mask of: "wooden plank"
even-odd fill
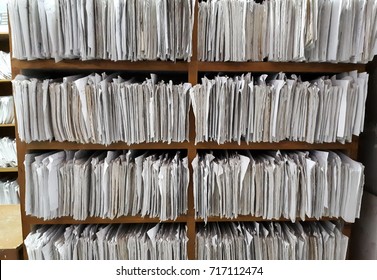
[[[0,168],[0,173],[13,172],[18,172],[18,167],[8,167],[4,168]]]
[[[125,71],[129,70],[142,71],[151,71],[168,72],[175,71],[186,72],[189,66],[188,62],[178,61],[179,62],[165,61],[139,61],[133,62],[127,61],[123,61],[93,60],[84,61],[76,60],[63,60],[57,63],[53,60],[35,60],[31,61],[12,59],[12,67],[18,69],[27,70],[25,69],[46,70],[96,70],[100,71],[107,70],[118,70]]]
[[[0,248],[1,250],[18,248],[23,242],[21,220],[20,205],[16,204],[10,205],[0,205]]]
[[[158,218],[153,218],[137,216],[125,216],[117,218],[112,219],[96,217],[90,217],[84,220],[76,220],[71,217],[63,217],[50,220],[45,220],[35,217],[29,216],[25,216],[25,222],[32,225],[41,224],[110,224],[125,223],[129,224],[138,223],[184,223],[187,221],[187,217],[183,215],[184,216],[180,216],[175,220],[170,220],[162,221]]]
[[[159,142],[157,143],[148,143],[134,144],[128,145],[125,143],[114,143],[109,145],[95,144],[81,144],[73,142],[49,142],[43,141],[45,142],[33,142],[29,144],[25,144],[26,150],[56,150],[54,149],[61,150],[65,149],[68,150],[82,149],[91,150],[110,150],[129,149],[152,150],[156,150],[161,149],[159,150],[170,149],[187,149],[188,145],[188,142],[178,143],[171,143],[171,144]]]
[[[326,73],[334,73],[347,72],[357,70],[360,72],[366,71],[366,64],[338,63],[319,63],[305,62],[301,63],[289,62],[198,62],[198,71],[201,72],[253,72],[260,73],[258,72],[269,73],[285,72],[302,73],[317,73],[321,74]]]
[[[14,122],[13,124],[0,124],[0,127],[15,127],[15,126]]]
[[[282,222],[291,222],[291,220],[285,218],[273,219],[265,219],[261,217],[249,216],[245,215],[241,215],[236,218],[215,217],[209,217],[207,218],[207,222],[249,222],[253,221],[258,222],[265,222],[269,221]],[[329,217],[323,217],[319,220],[315,218],[307,218],[303,220],[298,217],[297,216],[296,221],[304,221],[308,222],[321,221],[327,220],[328,221],[337,221],[341,218]],[[204,218],[196,218],[196,222],[204,222]]]

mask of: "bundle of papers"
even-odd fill
[[[137,61],[142,60],[190,60],[192,53],[192,33],[194,17],[195,0],[83,0],[79,1],[71,0],[46,1],[42,0],[16,0],[9,2],[9,17],[12,34],[13,57],[19,59],[46,59],[53,58],[57,60],[79,58],[83,60],[100,59]]]
[[[265,223],[210,223],[204,226],[199,226],[196,238],[197,259],[202,260],[345,260],[348,243],[348,237],[342,233],[342,226],[328,221],[321,222],[297,223],[294,224],[273,222]]]
[[[294,222],[298,217],[304,221],[306,217],[319,219],[323,216],[341,218],[347,222],[353,222],[359,217],[364,181],[364,166],[341,153],[318,151],[303,152],[299,151],[258,153],[252,154],[248,151],[237,152],[233,151],[218,151],[214,153],[203,153],[196,156],[192,163],[193,171],[194,201],[195,215],[207,221],[207,217],[216,216],[231,218],[235,218],[239,215],[248,215],[270,219],[286,218]]]
[[[14,101],[13,96],[1,96],[0,99],[0,124],[11,124],[15,122],[14,115]]]
[[[90,216],[113,219],[120,216],[137,215],[153,217],[158,217],[162,220],[175,220],[178,216],[187,213],[187,190],[189,182],[189,174],[187,157],[182,158],[179,152],[166,154],[137,151],[98,151],[94,152],[82,150],[78,151],[64,151],[41,154],[26,154],[25,158],[26,198],[25,208],[26,214],[45,219],[52,219],[69,215],[78,220],[84,220]]]
[[[372,60],[377,51],[377,0],[298,0],[271,0],[258,3],[251,0],[208,0],[199,2],[198,29],[198,59],[204,61],[262,61],[266,59],[270,61],[297,61],[366,63]]]
[[[19,186],[16,180],[12,181],[0,181],[0,205],[9,204],[18,204],[20,203],[19,190]]]
[[[187,237],[185,225],[173,223],[171,224],[142,224],[80,225],[73,225],[69,226],[61,225],[45,225],[35,228],[26,238],[24,242],[28,255],[29,260],[187,260]]]
[[[250,73],[232,78],[225,76],[218,76],[213,79],[203,78],[202,84],[194,85],[190,91],[191,100],[195,117],[196,137],[196,142],[215,141],[220,144],[233,141],[260,142],[278,142],[283,140],[298,141],[304,141],[310,143],[334,142],[338,141],[342,143],[352,141],[352,135],[358,135],[363,131],[365,111],[365,105],[368,88],[368,74],[354,71],[330,77],[321,77],[310,82],[304,81],[294,75],[288,79],[284,73],[274,75],[268,79],[266,74],[254,79]]]
[[[11,69],[11,64],[10,53],[5,53],[7,52],[0,51],[0,80],[9,80],[12,78]]]
[[[7,137],[3,137],[5,138],[0,138],[0,166],[1,168],[12,167],[17,167],[17,156],[16,143],[15,139],[11,139]]]
[[[170,80],[167,84],[163,81],[157,82],[157,77],[154,75],[142,83],[133,82],[133,79],[126,80],[115,74],[108,76],[104,74],[93,74],[85,77],[77,76],[66,77],[61,81],[45,79],[44,81],[20,75],[13,81],[13,87],[20,140],[25,142],[50,140],[86,143],[95,143],[107,145],[116,142],[124,142],[131,144],[146,142],[182,142],[188,139],[188,117],[190,105],[189,90],[192,86],[188,83],[175,85]]]

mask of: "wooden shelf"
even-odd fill
[[[354,147],[354,142],[348,143],[343,144],[338,142],[332,143],[316,143],[312,144],[305,142],[282,141],[274,143],[269,142],[251,143],[248,144],[244,142],[240,144],[232,142],[232,143],[217,144],[216,142],[202,142],[197,144],[196,147],[198,149],[209,149],[213,150],[222,149],[236,149],[243,150],[247,149],[254,150],[307,150],[326,150],[330,149],[345,150]]]
[[[207,222],[270,222],[268,221],[277,222],[291,222],[291,220],[289,219],[284,218],[276,219],[265,219],[261,217],[249,216],[248,216],[241,215],[236,218],[215,217],[209,217],[207,218]],[[303,220],[297,216],[296,221],[304,221],[308,222],[319,221],[325,221],[323,220],[330,221],[337,221],[341,218],[329,217],[322,217],[321,219],[311,218],[307,218]],[[195,221],[198,222],[204,222],[204,219],[200,218],[196,218]]]
[[[338,63],[328,63],[306,62],[299,63],[293,62],[197,62],[197,67],[199,72],[206,72],[204,71],[213,72],[264,72],[262,73],[270,72],[274,73],[281,72],[308,73],[335,73],[346,72],[350,71],[357,70],[361,72],[366,71],[366,64]]]
[[[76,220],[71,217],[63,217],[50,220],[46,220],[31,216],[25,216],[25,220],[30,224],[104,224],[127,223],[161,223],[159,222],[168,223],[176,223],[187,222],[187,216],[180,216],[175,220],[170,220],[162,221],[158,218],[153,218],[137,216],[127,216],[111,219],[105,219],[98,217],[90,217],[84,220]]]
[[[27,144],[25,144],[26,150],[62,150],[60,149],[71,150],[83,149],[88,150],[119,150],[124,149],[147,150],[154,150],[177,149],[187,149],[188,145],[188,142],[178,143],[171,143],[171,144],[159,142],[157,143],[146,143],[127,145],[127,143],[114,143],[109,145],[95,144],[81,144],[73,142],[59,142],[53,141],[51,142],[45,141],[41,142],[34,142]]]
[[[74,60],[64,60],[56,63],[54,60],[35,60],[31,61],[12,59],[12,68],[20,69],[27,70],[25,69],[46,70],[95,70],[99,71],[112,70],[123,70],[125,71],[129,70],[140,71],[151,71],[170,72],[174,71],[184,72],[188,71],[188,63],[180,61],[176,62],[168,61],[139,61],[135,62],[125,61],[117,61],[117,62],[105,60],[90,60],[86,61]]]
[[[338,142],[332,143],[316,143],[312,144],[304,142],[285,141],[273,143],[268,142],[254,143],[249,143],[241,142],[241,144],[234,142],[222,144],[218,144],[215,142],[200,142],[195,145],[194,141],[179,143],[173,142],[169,144],[161,142],[155,143],[145,143],[128,145],[127,143],[114,143],[109,145],[95,144],[80,144],[73,142],[58,142],[54,141],[50,142],[46,141],[34,142],[27,144],[25,144],[26,150],[63,150],[61,149],[70,150],[82,149],[89,150],[115,150],[124,149],[147,150],[184,149],[194,149],[201,150],[208,149],[215,150],[219,149],[240,150],[293,150],[291,149],[300,150],[346,150],[354,148],[358,144],[354,142],[342,144]]]
[[[125,61],[91,60],[86,61],[74,60],[63,60],[57,63],[53,60],[32,60],[32,61],[12,59],[12,67],[17,69],[42,70],[96,70],[100,71],[105,70],[119,70],[154,71],[167,72],[174,71],[187,72],[192,65],[200,72],[269,72],[273,73],[282,72],[307,73],[337,73],[356,70],[361,72],[366,70],[366,64],[338,63],[329,63],[307,62],[298,63],[292,62],[198,62],[194,61],[190,62],[180,61],[175,62],[169,61],[135,61],[137,62]]]
[[[0,173],[13,172],[11,173],[18,172],[18,167],[9,167],[5,168],[0,168]]]
[[[13,124],[0,124],[0,127],[15,127],[15,126],[14,122]]]
[[[10,83],[13,81],[11,80],[6,80],[2,79],[1,81],[0,79],[0,83]]]

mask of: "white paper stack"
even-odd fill
[[[17,0],[9,2],[9,16],[12,35],[13,57],[19,59],[46,59],[53,58],[57,60],[78,58],[83,60],[100,59],[137,61],[142,60],[190,60],[192,53],[192,33],[194,18],[195,0],[159,0],[155,1],[145,0],[61,0],[55,1],[33,0]]]
[[[206,225],[200,225],[197,232],[196,241],[197,259],[202,260],[345,260],[348,243],[348,237],[342,233],[342,226],[328,221],[321,222],[295,223],[276,222],[256,223],[258,222],[246,223],[209,223]]]
[[[11,139],[7,137],[2,137],[4,138],[0,138],[0,167],[2,168],[13,167],[17,167],[17,156],[16,143],[15,139]]]
[[[35,228],[26,238],[24,242],[30,260],[187,260],[187,237],[185,224],[172,223],[170,224],[130,224],[90,225],[73,225],[69,226],[61,225],[46,225]]]
[[[83,143],[95,143],[107,145],[117,142],[125,142],[129,144],[135,144],[145,142],[182,142],[188,139],[189,127],[188,123],[190,103],[189,92],[191,84],[187,83],[175,85],[170,80],[167,84],[163,81],[157,82],[157,76],[153,75],[142,83],[133,82],[133,79],[126,80],[115,74],[109,76],[105,74],[94,74],[87,76],[78,76],[64,77],[62,81],[45,79],[41,80],[20,75],[13,81],[13,87],[18,125],[18,131],[20,139],[28,143],[35,141],[55,140],[60,142],[67,141]]]
[[[225,76],[217,76],[213,79],[203,78],[202,83],[194,86],[189,90],[195,118],[196,142],[216,141],[219,145],[228,142],[278,142],[283,140],[298,141],[304,141],[309,143],[338,142],[352,142],[352,135],[359,135],[364,129],[365,105],[368,88],[369,74],[354,71],[330,77],[321,77],[312,81],[303,81],[294,74],[290,79],[283,73],[271,76],[263,75],[258,78],[252,77],[250,73],[232,78]]]
[[[12,78],[11,69],[11,64],[10,53],[0,51],[0,80],[9,80]]]
[[[198,31],[198,58],[203,61],[262,61],[266,59],[270,61],[295,61],[368,63],[377,53],[377,0],[371,0],[273,0],[256,2],[251,0],[208,0],[199,2]]]
[[[0,99],[0,124],[11,124],[15,122],[14,105],[14,101],[13,96],[1,96]]]
[[[0,181],[0,205],[9,204],[18,204],[20,203],[19,186],[16,180],[12,181]]]
[[[89,217],[114,218],[122,216],[133,216],[138,215],[152,217],[157,217],[161,220],[173,220],[187,212],[187,190],[189,182],[189,174],[187,157],[182,157],[180,152],[164,153],[156,153],[140,151],[102,151],[92,152],[80,150],[81,151],[65,151],[40,154],[26,154],[25,160],[26,196],[25,208],[26,214],[45,219],[52,219],[69,215],[78,220],[84,220]]]
[[[194,199],[195,215],[206,221],[208,217],[215,216],[230,218],[235,218],[239,215],[248,215],[270,219],[286,218],[293,222],[297,219],[332,217],[341,218],[347,222],[354,222],[355,218],[359,218],[364,181],[364,166],[341,153],[318,151],[303,152],[299,151],[283,152],[250,153],[249,151],[220,151],[208,153],[201,153],[192,161],[193,173]]]

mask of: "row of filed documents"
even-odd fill
[[[0,205],[9,204],[18,204],[20,203],[19,186],[17,181],[15,180],[8,180],[6,181],[0,181]]]
[[[173,224],[133,224],[87,225],[46,225],[35,228],[24,240],[29,260],[187,260],[187,239],[186,226],[183,224],[171,223]]]
[[[1,96],[0,99],[0,124],[13,124],[15,121],[14,105],[14,101],[13,96]]]
[[[364,166],[340,153],[316,151],[306,152],[272,152],[258,153],[220,151],[222,152],[200,154],[192,161],[195,216],[206,220],[212,216],[235,218],[239,215],[248,215],[270,219],[286,218],[295,221],[297,217],[305,221],[306,217],[319,219],[324,216],[341,218],[348,222],[353,222],[359,215],[364,179]],[[182,157],[179,152],[167,154],[138,151],[108,151],[92,152],[80,150],[53,152],[42,154],[26,154],[25,160],[26,196],[25,214],[45,219],[51,219],[68,215],[78,220],[84,220],[89,217],[113,218],[130,215],[157,217],[161,220],[173,220],[187,212],[188,186],[190,178],[187,157]]]
[[[209,153],[202,152],[192,161],[193,171],[194,200],[195,215],[206,221],[208,217],[215,216],[230,218],[235,218],[239,215],[248,215],[270,219],[280,219],[281,217],[295,221],[297,217],[304,221],[306,217],[319,219],[324,216],[333,217],[339,217],[348,222],[353,222],[359,217],[364,183],[364,166],[341,153],[318,151],[287,151],[259,152],[242,151],[238,152],[230,151],[218,151]]]
[[[11,139],[7,137],[2,137],[4,138],[0,138],[0,168],[14,167],[18,167],[17,161],[16,139]]]
[[[377,34],[376,19],[377,2],[373,0],[296,0],[292,1],[276,0],[264,1],[260,3],[250,0],[210,0],[199,2],[198,27],[198,56],[201,61],[261,61],[265,59],[272,61],[297,61],[366,62],[372,60],[377,51]],[[78,58],[85,60],[93,59],[130,60],[190,60],[192,53],[192,37],[196,0],[118,0],[89,0],[83,1],[63,0],[53,1],[31,0],[16,0],[9,3],[9,16],[12,32],[13,56],[18,59],[27,59],[52,58],[56,60]]]
[[[125,80],[116,74],[108,75],[93,74],[86,76],[75,76],[65,77],[61,80],[40,80],[19,75],[13,82],[13,88],[18,124],[18,131],[20,139],[25,142],[50,140],[86,143],[97,143],[107,145],[116,142],[124,142],[131,144],[146,142],[182,142],[188,139],[188,114],[190,106],[189,90],[192,85],[187,83],[174,85],[172,81],[166,83],[162,81],[158,82],[155,74],[141,83],[137,83],[133,79]]]
[[[366,63],[372,60],[377,51],[377,0],[272,0],[264,1],[242,0],[208,0],[199,2],[198,29],[198,59],[204,61],[262,61],[266,59],[270,61],[290,61],[337,62]]]
[[[52,140],[85,143],[97,143],[106,145],[116,142],[124,142],[131,144],[146,142],[181,142],[188,140],[189,128],[189,113],[191,102],[195,116],[196,142],[216,141],[220,144],[233,141],[260,142],[278,142],[284,140],[314,142],[350,142],[353,135],[358,135],[363,131],[369,74],[354,71],[330,77],[323,77],[310,81],[303,81],[295,75],[288,79],[283,72],[272,76],[263,75],[257,78],[252,77],[250,73],[232,78],[225,76],[218,76],[213,79],[203,78],[202,83],[192,87],[189,83],[174,85],[170,80],[167,84],[162,81],[158,82],[156,75],[142,83],[125,80],[117,75],[93,74],[85,77],[77,76],[66,77],[61,81],[47,79],[41,80],[19,75],[13,82],[13,87],[18,123],[18,132],[21,140],[26,142]]]
[[[46,225],[35,228],[26,238],[24,242],[30,260],[171,260],[187,260],[187,230],[184,224],[155,224],[151,224],[73,225],[69,226],[61,225]],[[297,223],[274,222],[258,223],[210,223],[206,225],[199,225],[196,235],[196,259],[230,260],[345,260],[349,238],[341,232],[343,226],[327,221],[323,222]]]
[[[138,60],[190,60],[192,53],[192,28],[193,30],[195,0],[89,0],[82,1],[70,0],[47,1],[41,0],[15,0],[8,3],[9,18],[12,34],[13,57],[19,59],[46,59],[53,58],[57,61],[64,59],[70,59],[79,58],[83,60],[100,59],[137,61]]]
[[[352,135],[359,135],[364,129],[365,105],[368,89],[369,74],[354,71],[330,77],[322,77],[309,81],[303,81],[293,74],[289,79],[283,72],[269,77],[265,75],[255,78],[248,74],[234,77],[218,76],[213,79],[203,78],[202,83],[194,86],[190,91],[191,100],[195,118],[196,142],[215,141],[219,144],[235,141],[239,143],[243,140],[247,142],[278,142],[283,140],[298,141],[304,141],[310,143],[337,142],[352,142]]]
[[[349,238],[342,233],[342,226],[338,223],[334,223],[327,221],[322,222],[290,223],[283,222],[247,223],[211,223],[199,226],[196,237],[196,258],[202,260],[312,260],[345,260]]]
[[[157,153],[138,151],[100,151],[94,152],[79,150],[81,151],[64,151],[41,154],[26,154],[25,158],[26,198],[25,210],[27,214],[46,219],[51,219],[64,216],[70,216],[78,220],[84,220],[90,216],[113,219],[120,216],[137,215],[153,217],[158,217],[162,220],[175,220],[178,216],[187,213],[187,190],[189,182],[189,174],[187,157],[182,157],[179,152]]]

